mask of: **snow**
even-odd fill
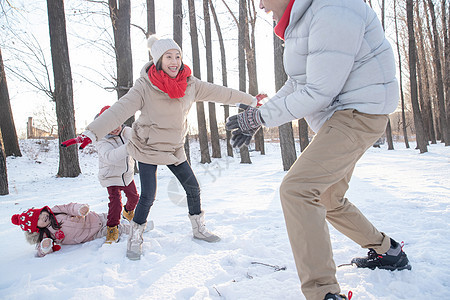
[[[215,159],[210,165],[199,164],[198,145],[193,143],[191,147],[193,167],[202,187],[202,206],[206,213],[207,226],[222,238],[221,242],[211,244],[193,239],[181,188],[166,166],[159,167],[157,198],[149,216],[156,228],[144,234],[144,253],[140,261],[130,261],[125,257],[127,237],[112,245],[103,244],[105,238],[78,245],[63,245],[60,251],[41,258],[35,257],[35,248],[26,242],[22,231],[10,221],[11,216],[32,207],[51,206],[71,202],[88,203],[94,212],[107,212],[108,199],[106,189],[101,187],[97,179],[97,154],[90,148],[80,151],[80,164],[83,174],[76,178],[57,178],[58,158],[57,141],[50,141],[50,151],[44,152],[36,140],[21,141],[23,157],[7,159],[10,195],[0,197],[0,238],[3,242],[0,260],[0,299],[262,299],[303,299],[285,226],[279,198],[279,186],[284,174],[278,144],[266,144],[266,156],[251,151],[252,164],[240,164],[240,157]],[[404,144],[396,143],[394,151],[388,151],[385,144],[381,149],[372,148],[361,158],[355,170],[347,196],[378,228],[397,240],[406,242],[404,248],[412,265],[412,271],[365,270],[349,266],[338,268],[337,275],[343,292],[353,291],[354,299],[437,299],[450,293],[450,259],[448,253],[450,245],[450,148],[440,144],[428,146],[429,153],[419,154],[411,142],[411,149],[405,149]],[[336,265],[348,263],[352,257],[365,255],[366,251],[329,226]],[[139,176],[135,180],[139,190]]]

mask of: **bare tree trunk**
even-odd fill
[[[211,0],[209,0],[210,9],[214,20],[215,26],[217,32],[219,43],[221,56],[222,72],[222,82],[223,86],[227,86],[227,72],[226,61],[225,48],[224,44],[221,30],[220,26],[214,6]],[[230,142],[231,136],[231,132],[226,129],[227,149],[227,155],[233,158],[233,150],[232,146]],[[224,105],[224,109],[225,121],[229,116],[229,105]]]
[[[7,173],[7,169],[6,158],[3,147],[2,135],[2,131],[0,129],[0,195],[8,195],[9,193],[8,182]]]
[[[239,0],[239,12],[238,35],[238,50],[239,72],[239,90],[245,92],[246,92],[246,77],[245,54],[245,49],[246,27],[248,31],[246,20],[247,16],[246,9],[246,0]],[[244,145],[240,149],[241,163],[252,163],[249,154],[248,147]]]
[[[425,82],[427,89],[427,93],[429,94],[431,103],[433,108],[434,121],[435,127],[434,127],[437,141],[443,139],[441,132],[440,121],[440,116],[441,112],[440,112],[438,103],[437,96],[432,90],[430,86],[434,85],[436,88],[436,76],[433,75],[433,67],[431,63],[429,63],[425,66],[423,66],[427,71],[428,76]],[[426,23],[426,25],[422,28],[426,29],[428,41],[429,42],[428,47],[432,49],[426,49],[427,53],[427,58],[434,56],[430,53],[432,50],[434,42],[433,41],[432,27],[430,19],[428,12],[428,7],[427,0],[423,0],[424,12]],[[426,45],[425,41],[423,44]]]
[[[110,16],[113,28],[117,70],[117,89],[118,99],[125,95],[133,85],[133,76],[132,57],[131,46],[130,27],[131,11],[130,0],[119,0],[119,7],[117,4],[117,0],[108,0],[109,4]],[[135,119],[133,115],[124,123],[131,127]]]
[[[308,125],[305,119],[303,118],[298,120],[299,135],[299,139],[301,150],[302,153],[309,144],[308,127]]]
[[[385,130],[386,135],[386,139],[388,144],[388,150],[394,150],[393,138],[392,137],[392,132],[390,119],[389,117],[386,127],[386,132]]]
[[[436,18],[433,1],[432,0],[428,0],[428,4],[430,11],[431,18],[433,31],[434,41],[434,50],[433,54],[436,76],[436,86],[440,116],[441,129],[443,141],[445,142],[445,146],[450,146],[450,139],[446,113],[445,108],[444,90],[442,70],[441,63],[439,45],[439,34],[437,29]]]
[[[195,8],[195,4],[194,0],[188,0],[189,11],[190,27],[191,42],[192,46],[193,60],[193,70],[194,76],[200,79],[201,77],[200,66],[200,62],[198,40],[198,34],[197,30]],[[207,132],[205,115],[204,106],[203,102],[197,102],[196,105],[197,111],[198,129],[199,139],[201,154],[201,163],[210,163],[211,161],[209,152]]]
[[[420,16],[419,7],[419,3],[413,7],[416,13],[415,32],[415,38],[417,42],[417,75],[419,79],[423,79],[422,72],[422,68],[426,63],[424,57],[424,49],[422,37],[421,33],[422,27]],[[429,141],[431,137],[430,134],[429,121],[427,112],[427,107],[424,100],[425,95],[424,93],[423,80],[418,80],[418,97],[420,109],[422,113],[422,117],[424,125],[424,133],[427,141]]]
[[[173,38],[176,43],[182,48],[182,44],[183,38],[182,40],[183,24],[183,12],[182,1],[180,0],[173,0]]]
[[[256,62],[256,41],[255,36],[256,16],[257,14],[254,3],[254,0],[246,0],[246,7],[244,7],[245,11],[245,20],[246,24],[245,29],[245,48],[248,73],[249,85],[248,93],[255,96],[259,93]],[[262,128],[256,132],[254,137],[255,143],[255,150],[260,151],[261,155],[265,155],[264,138],[264,132]]]
[[[427,144],[425,140],[422,117],[419,107],[417,92],[417,88],[416,65],[417,61],[416,56],[416,46],[414,33],[413,6],[413,0],[406,0],[407,20],[408,31],[409,41],[409,57],[410,77],[411,95],[411,99],[413,110],[416,135],[417,146],[421,153],[427,152]]]
[[[151,35],[156,33],[155,16],[155,5],[154,0],[146,0],[147,6],[147,27],[146,38],[147,38]],[[152,58],[149,50],[148,52],[149,60],[152,60]],[[175,24],[174,22],[174,26],[175,28]],[[176,1],[178,0],[173,0]]]
[[[182,1],[180,0],[173,0],[173,38],[176,43],[182,48],[182,44],[183,40],[182,36],[183,28],[183,10]],[[186,156],[189,163],[191,162],[190,155],[189,132],[186,134],[184,147]]]
[[[426,141],[430,141],[431,139],[431,125],[430,121],[431,121],[428,117],[429,109],[430,109],[425,101],[425,99],[426,95],[424,91],[423,80],[418,80],[418,93],[419,103],[422,114],[422,116],[424,124],[424,132],[426,140]],[[424,61],[422,61],[422,57],[420,53],[420,47],[418,48],[419,52],[417,58],[418,58],[417,63],[417,75],[419,79],[420,79],[424,78],[422,74],[422,66],[424,65]]]
[[[435,136],[434,127],[433,116],[431,104],[432,102],[432,98],[429,92],[428,71],[428,66],[429,64],[425,50],[425,43],[422,32],[423,28],[419,10],[419,2],[415,7],[417,18],[417,23],[418,31],[417,29],[418,43],[418,78],[420,78],[419,85],[419,96],[423,118],[424,123],[424,127],[425,133],[427,137],[427,141],[430,140],[434,144],[436,144],[436,140]]]
[[[56,111],[58,127],[58,134],[60,142],[76,137],[73,97],[72,77],[68,49],[66,30],[64,6],[63,0],[48,0],[47,2],[49,29],[53,70],[55,86],[54,93],[54,100],[56,104]],[[59,153],[60,157],[58,175],[60,177],[77,177],[81,172],[79,165],[77,147],[66,147],[68,148],[59,147]]]
[[[285,171],[289,170],[293,163],[296,161],[297,157],[295,147],[295,143],[292,126],[292,122],[289,122],[278,127],[279,133],[281,152],[284,172]],[[274,59],[275,81],[275,86],[277,91],[283,86],[287,79],[287,76],[284,70],[283,63],[283,50],[282,41],[273,33],[274,49]]]
[[[394,150],[394,148],[392,136],[392,132],[390,118],[388,118],[388,120],[385,132],[388,145],[388,150]],[[384,31],[385,29],[385,0],[382,0],[381,5],[381,21],[383,29]]]
[[[5,71],[3,61],[1,47],[0,50],[0,131],[2,132],[4,148],[4,152],[6,156],[22,156],[19,145],[13,117],[11,107]]]
[[[444,34],[444,42],[445,64],[444,79],[446,94],[445,92],[446,97],[446,101],[447,123],[447,130],[450,130],[450,72],[450,17],[448,17],[450,13],[450,6],[448,12],[446,8],[446,0],[442,0],[442,13],[441,11],[442,19],[442,26]],[[450,132],[447,134],[450,135]]]
[[[151,35],[156,33],[156,27],[155,23],[156,19],[155,14],[155,5],[154,0],[146,0],[147,6],[147,38]],[[174,0],[174,4],[175,6],[175,2],[180,1],[182,0]],[[174,11],[174,16],[175,14],[175,9]],[[175,21],[174,19],[174,23],[175,25]]]
[[[209,9],[209,0],[203,0],[203,8],[205,28],[206,57],[207,65],[207,82],[214,83],[213,68],[212,52],[211,29],[211,25]],[[212,158],[221,158],[221,154],[219,133],[218,129],[216,113],[216,107],[214,102],[208,102],[209,112],[209,120],[211,140],[212,152]]]
[[[403,88],[402,71],[402,61],[401,57],[399,40],[398,35],[398,24],[397,20],[396,3],[397,0],[394,0],[394,13],[395,31],[396,35],[397,51],[398,56],[399,74],[400,95],[401,99],[401,104],[402,110],[401,114],[402,118],[402,127],[405,145],[406,148],[410,148],[409,143],[407,132],[407,128],[405,112],[405,104]]]

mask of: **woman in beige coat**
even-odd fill
[[[141,186],[141,193],[134,217],[131,222],[132,228],[127,247],[127,258],[134,260],[140,259],[143,240],[142,235],[145,228],[149,211],[155,199],[156,187],[156,175],[157,165],[167,165],[181,183],[186,192],[189,211],[189,216],[192,226],[194,238],[204,240],[208,242],[215,242],[221,240],[218,236],[210,232],[205,226],[204,213],[201,209],[200,188],[196,178],[187,160],[184,150],[184,143],[187,130],[187,115],[193,103],[199,101],[211,101],[229,104],[242,103],[250,105],[256,105],[256,99],[245,93],[229,88],[201,81],[190,74],[191,70],[182,61],[182,51],[176,42],[171,39],[161,39],[151,36],[148,42],[149,50],[154,59],[143,66],[140,77],[130,91],[95,120],[87,126],[87,130],[80,136],[74,139],[64,142],[62,146],[68,146],[75,143],[81,143],[81,147],[98,140],[132,116],[139,110],[141,114],[132,126],[133,132],[127,147],[128,153],[138,161]]]

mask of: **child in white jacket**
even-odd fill
[[[134,160],[127,152],[126,146],[131,137],[132,129],[122,125],[117,128],[96,143],[99,157],[99,170],[98,177],[102,186],[107,188],[109,196],[109,208],[107,218],[107,234],[105,243],[110,244],[119,240],[119,232],[118,227],[120,220],[122,209],[121,193],[124,192],[127,198],[127,202],[124,206],[123,217],[131,222],[134,216],[134,210],[138,202],[139,197],[134,180]],[[105,106],[96,117],[103,113],[110,106]]]

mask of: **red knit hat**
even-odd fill
[[[107,105],[108,106],[104,106],[100,111],[94,118],[95,119],[99,117],[103,112],[109,108],[111,107]]]
[[[44,206],[43,208],[37,209],[29,209],[23,213],[21,214],[14,214],[11,219],[12,223],[21,227],[22,230],[27,231],[32,233],[34,232],[38,232],[37,224],[38,222],[39,216],[42,210],[45,209],[54,216],[52,211],[51,210],[48,206]]]
[[[107,105],[108,106],[104,106],[101,110],[98,115],[100,115],[107,109],[111,107]]]

